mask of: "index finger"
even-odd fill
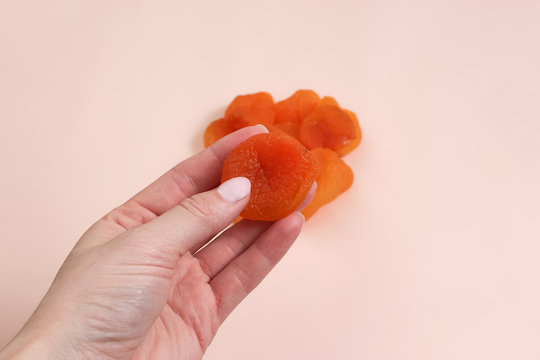
[[[128,201],[125,205],[133,201],[158,216],[169,210],[186,198],[198,193],[210,190],[220,184],[222,163],[233,148],[251,136],[269,131],[264,126],[258,125],[244,128],[228,135],[198,154],[178,164]]]
[[[226,136],[196,155],[178,164],[122,205],[112,210],[90,229],[91,232],[97,231],[100,235],[93,241],[100,243],[105,242],[117,236],[127,230],[133,229],[150,221],[164,213],[185,199],[201,192],[207,191],[219,185],[221,176],[222,164],[229,152],[239,144],[254,135],[269,132],[262,124],[243,128]]]

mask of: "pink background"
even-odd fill
[[[0,1],[0,346],[6,343],[35,308],[72,245],[92,222],[146,185],[176,163],[202,149],[202,132],[236,94],[267,90],[280,100],[301,87],[332,95],[359,115],[365,137],[359,149],[345,158],[356,173],[352,189],[314,216],[282,263],[224,324],[205,359],[540,359],[540,20],[540,1],[379,1],[290,1],[68,0],[40,1]]]

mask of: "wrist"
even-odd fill
[[[0,360],[65,360],[92,359],[109,359],[109,357],[86,346],[77,346],[79,342],[66,335],[64,331],[55,331],[55,327],[49,326],[45,329],[32,322],[32,318],[15,337],[2,349],[0,349]]]
[[[62,329],[59,323],[43,315],[39,307],[38,309],[14,338],[9,342],[5,348],[0,351],[0,360],[19,360],[32,359],[41,360],[56,359],[60,360],[67,359],[80,359],[83,357],[77,356],[71,356],[76,352],[72,350],[71,342]]]
[[[52,359],[57,358],[54,354],[52,347],[49,342],[44,339],[36,338],[29,338],[22,333],[20,333],[7,344],[0,352],[0,360],[15,360],[34,359],[38,360],[43,359]]]

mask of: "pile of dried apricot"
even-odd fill
[[[252,187],[250,199],[241,216],[247,219],[273,221],[287,216],[298,208],[316,180],[317,186],[314,198],[302,212],[307,220],[322,206],[328,203],[347,190],[353,183],[353,173],[350,167],[340,158],[355,149],[361,143],[362,133],[357,117],[352,111],[341,108],[333,97],[321,97],[312,90],[298,90],[290,97],[275,103],[271,95],[265,92],[237,96],[226,109],[224,117],[213,122],[208,126],[204,134],[204,143],[206,148],[222,137],[242,127],[261,124],[269,128],[269,134],[256,135],[243,142],[230,153],[223,164],[222,182],[237,176],[245,176],[251,181]]]

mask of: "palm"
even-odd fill
[[[135,359],[182,359],[186,358],[193,359],[201,358],[213,337],[220,323],[215,295],[209,283],[210,278],[203,271],[198,260],[189,256],[184,256],[178,263],[168,299],[161,313],[152,326],[147,336],[142,343],[136,354]]]
[[[200,359],[223,321],[234,308],[256,287],[291,246],[302,226],[301,216],[295,214],[274,223],[256,222],[244,220],[227,229],[209,244],[206,243],[234,220],[248,202],[248,196],[234,203],[227,202],[214,189],[219,183],[222,162],[231,149],[250,136],[263,131],[256,127],[248,127],[233,133],[196,156],[178,165],[123,205],[109,213],[88,230],[67,259],[54,282],[48,295],[34,315],[37,323],[56,323],[55,314],[64,314],[68,333],[58,335],[58,338],[77,339],[76,344],[87,344],[80,349],[73,349],[74,353],[90,353],[89,357],[121,359]],[[79,319],[77,330],[71,325],[71,319]],[[66,354],[71,342],[66,340]]]
[[[140,246],[134,246],[136,240],[130,239],[133,235],[123,235],[105,246],[117,247],[116,253],[122,253],[122,260],[119,264],[113,250],[107,252],[112,255],[100,259],[111,267],[121,269],[120,273],[112,274],[108,271],[102,276],[100,284],[107,284],[108,295],[104,301],[91,299],[90,303],[103,302],[91,313],[99,318],[104,316],[102,309],[113,310],[107,315],[112,325],[107,332],[114,335],[121,343],[102,342],[100,353],[116,353],[117,358],[154,359],[200,359],[223,321],[234,308],[262,279],[279,260],[299,232],[298,217],[293,216],[274,223],[258,222],[243,220],[225,231],[216,239],[193,255],[191,251],[182,251],[182,255],[176,258],[168,253],[156,252],[153,246],[145,246],[154,242],[152,238],[145,238]],[[100,225],[104,227],[111,227],[111,222]],[[123,329],[129,329],[129,336]],[[126,304],[132,305],[126,309]]]

